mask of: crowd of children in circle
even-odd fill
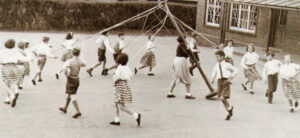
[[[119,114],[120,110],[132,116],[136,121],[138,126],[140,126],[141,120],[141,113],[135,112],[127,108],[126,104],[132,102],[132,93],[128,82],[133,75],[138,73],[138,71],[149,66],[149,71],[148,76],[154,76],[152,69],[156,66],[156,62],[154,36],[149,35],[146,45],[146,51],[142,57],[140,63],[140,67],[134,68],[134,74],[127,64],[129,59],[127,54],[123,52],[123,49],[129,46],[124,43],[124,33],[118,33],[119,39],[113,49],[108,39],[109,35],[109,31],[105,31],[96,41],[98,48],[98,63],[86,70],[86,71],[92,78],[94,69],[102,64],[102,75],[108,75],[109,70],[116,69],[113,76],[114,84],[113,90],[115,97],[116,116],[110,124],[113,125],[120,125],[120,121]],[[7,93],[4,103],[15,107],[19,96],[19,91],[23,88],[22,84],[25,76],[29,76],[30,72],[30,64],[36,61],[38,69],[32,80],[33,85],[37,85],[36,79],[38,78],[38,82],[42,82],[42,72],[48,58],[58,58],[51,53],[51,46],[49,45],[50,37],[44,36],[41,43],[33,47],[29,47],[30,42],[24,39],[18,42],[17,47],[14,39],[7,40],[4,45],[5,47],[0,53],[1,74]],[[259,56],[255,51],[255,46],[251,42],[246,48],[246,52],[242,58],[240,65],[243,69],[246,81],[241,84],[242,88],[249,93],[254,94],[254,82],[260,80],[264,80],[268,87],[266,94],[268,98],[268,103],[272,104],[273,94],[276,91],[278,83],[278,78],[281,78],[283,91],[290,105],[290,112],[293,112],[298,105],[298,100],[300,97],[300,81],[297,76],[300,72],[300,65],[293,63],[291,55],[285,55],[283,64],[278,60],[274,59],[275,53],[271,51],[267,52],[266,57],[267,61],[264,65],[262,75],[257,71],[256,66],[259,60]],[[192,82],[193,71],[196,66],[196,62],[200,63],[198,54],[200,51],[195,39],[198,36],[194,33],[187,33],[184,38],[177,36],[178,45],[176,51],[176,56],[173,61],[173,69],[175,77],[171,84],[171,88],[167,94],[166,98],[176,98],[173,92],[177,83],[183,83],[186,87],[185,99],[195,99],[190,90]],[[74,44],[80,39],[74,39],[74,34],[70,32],[66,36],[65,40],[61,45],[65,51],[60,60],[65,63],[55,75],[58,80],[63,72],[67,78],[66,89],[65,93],[67,94],[65,106],[59,107],[59,111],[66,113],[71,100],[77,112],[71,117],[78,118],[81,114],[76,96],[80,82],[79,75],[81,67],[86,67],[86,62],[80,57],[81,47]],[[238,74],[238,69],[234,65],[234,44],[232,40],[228,40],[225,47],[222,43],[215,52],[216,64],[213,69],[211,75],[211,83],[217,82],[217,96],[224,105],[228,113],[225,119],[228,120],[233,116],[233,106],[229,103],[230,95],[230,85],[232,85],[232,79]],[[106,50],[112,53],[115,63],[112,67],[106,68]],[[191,54],[195,58],[191,60]],[[189,67],[188,58],[190,59],[190,65]]]

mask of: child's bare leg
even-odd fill
[[[69,104],[71,100],[71,96],[69,95],[68,94],[66,101],[66,102],[64,107],[61,107],[58,109],[65,113],[67,112],[67,109]]]
[[[81,111],[80,113],[79,107],[76,96],[73,97],[73,102],[72,102],[76,110],[76,114],[73,115],[72,118],[76,118],[80,116],[81,116]]]
[[[138,69],[139,70],[144,68],[148,66],[142,66],[136,69]]]
[[[170,98],[175,97],[175,94],[174,96],[173,92],[176,86],[179,81],[178,77],[177,79],[172,81],[170,91],[168,93],[167,97]]]
[[[98,63],[94,65],[91,69],[94,69],[101,65],[102,62],[98,62]]]
[[[195,99],[194,95],[193,97],[190,90],[191,84],[185,84],[186,88],[185,98],[188,99]]]
[[[104,70],[106,66],[106,59],[105,58],[103,62],[103,66],[102,70]]]

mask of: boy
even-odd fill
[[[73,58],[66,61],[63,67],[65,74],[67,78],[66,90],[66,94],[68,94],[66,102],[65,107],[60,107],[59,110],[65,113],[67,113],[67,109],[69,104],[71,100],[71,95],[76,95],[78,87],[79,87],[79,78],[80,68],[86,66],[85,62],[80,59],[79,57],[80,53],[80,49],[78,48],[74,48],[73,51]],[[81,116],[81,112],[80,112],[77,100],[73,96],[73,100],[72,102],[77,112],[77,113],[72,116],[74,118]]]
[[[279,60],[273,59],[275,55],[273,51],[271,51],[266,54],[267,61],[264,65],[263,72],[263,81],[264,79],[265,83],[268,83],[268,88],[266,93],[266,97],[268,97],[268,103],[272,105],[273,93],[276,91],[278,82],[278,74],[281,64],[281,62]]]
[[[87,70],[87,72],[90,76],[91,77],[92,77],[92,73],[93,69],[94,69],[102,64],[103,61],[103,66],[102,75],[107,75],[105,71],[106,59],[105,53],[107,48],[110,52],[114,53],[114,51],[110,46],[109,39],[108,41],[109,32],[105,31],[106,32],[103,32],[101,37],[96,40],[96,44],[98,44],[99,45],[98,50],[98,63],[92,67]]]
[[[216,51],[215,55],[218,62],[213,69],[212,74],[212,81],[211,79],[212,85],[217,78],[217,84],[218,88],[217,91],[218,95],[218,99],[222,99],[221,100],[226,109],[228,113],[226,120],[230,120],[230,119],[233,114],[233,106],[231,106],[229,102],[230,96],[230,85],[232,84],[231,81],[238,71],[238,69],[231,64],[227,62],[224,60],[225,56],[225,53],[221,50],[217,50],[219,51]]]

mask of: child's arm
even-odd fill
[[[105,41],[104,39],[104,44],[107,49],[112,53],[114,53],[114,51],[111,47],[109,42],[107,38]]]
[[[215,65],[215,67],[213,69],[211,76],[211,82],[213,85],[216,78],[217,72],[217,67],[216,69],[217,65]]]
[[[245,63],[246,59],[246,54],[242,57],[241,62],[241,66],[246,69],[248,68]]]
[[[263,68],[262,77],[265,82],[267,78],[267,70],[266,63]]]

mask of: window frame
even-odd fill
[[[205,13],[205,17],[204,24],[208,26],[215,27],[219,28],[220,26],[220,20],[219,23],[215,23],[215,20],[214,22],[216,14],[215,13],[215,9],[219,7],[216,5],[216,2],[219,0],[212,0],[214,1],[213,10],[214,11],[212,19],[213,19],[213,22],[208,22],[208,18],[209,14],[208,12],[211,5],[210,4],[209,0],[206,0],[206,2],[205,6],[206,4],[205,8],[206,6]],[[219,21],[221,17],[222,6],[220,4],[219,9],[220,7],[219,17]]]

